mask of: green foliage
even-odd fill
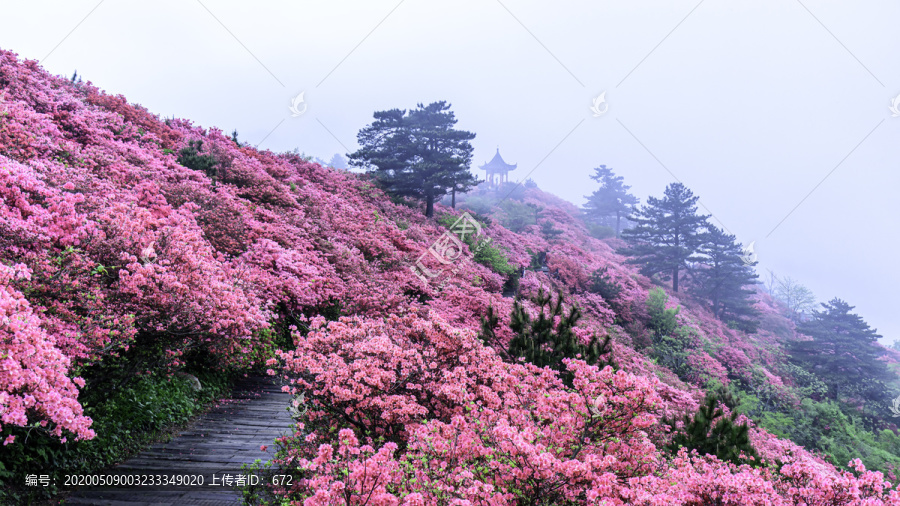
[[[615,282],[608,273],[608,267],[603,267],[593,271],[588,287],[588,291],[601,295],[607,303],[614,304],[622,289],[621,285]]]
[[[654,343],[652,349],[652,357],[656,359],[657,363],[669,369],[682,379],[686,379],[690,370],[687,364],[688,351],[692,348],[693,343],[696,337],[696,332],[693,328],[686,326],[679,326],[670,334],[661,335]]]
[[[374,112],[375,121],[361,130],[357,137],[361,148],[349,155],[350,165],[368,170],[375,175],[380,185],[391,195],[425,200],[425,213],[429,218],[433,216],[434,203],[449,192],[464,193],[474,186],[478,180],[469,170],[473,149],[470,142],[476,134],[454,128],[457,121],[447,102],[439,101],[428,105],[418,104],[417,108],[409,111],[397,109]]]
[[[593,237],[597,239],[605,239],[610,238],[616,236],[615,230],[610,226],[588,223],[587,226],[589,234]]]
[[[501,219],[501,224],[509,230],[517,233],[521,232],[527,227],[537,223],[534,208],[520,202],[513,200],[504,200],[499,206],[504,213]]]
[[[192,389],[188,380],[182,377],[157,375],[141,376],[123,388],[110,391],[107,385],[86,384],[85,391],[98,390],[104,395],[91,397],[102,399],[93,404],[84,403],[85,414],[93,419],[92,429],[97,433],[96,438],[88,441],[70,441],[61,443],[36,424],[26,428],[8,425],[4,427],[3,436],[16,435],[16,443],[0,447],[0,504],[24,504],[34,500],[49,497],[59,492],[63,474],[88,474],[116,464],[176,427],[185,423],[211,402],[225,394],[229,387],[230,375],[226,373],[197,371],[193,373],[201,380],[202,390],[198,392]],[[50,474],[52,487],[23,488],[27,474]]]
[[[601,164],[590,177],[602,185],[589,196],[585,196],[587,201],[584,207],[585,215],[588,223],[595,225],[610,225],[614,222],[614,227],[608,226],[603,228],[609,228],[613,235],[618,236],[622,218],[626,216],[633,206],[639,202],[637,198],[629,193],[630,186],[624,184],[622,177],[615,175],[613,170]]]
[[[687,363],[688,353],[697,337],[694,329],[687,326],[679,326],[677,317],[680,311],[680,307],[666,308],[668,297],[663,288],[657,287],[650,291],[646,302],[648,316],[647,329],[651,331],[652,347],[651,356],[661,365],[669,369],[684,380],[690,372]]]
[[[589,364],[598,366],[613,365],[609,334],[602,342],[594,335],[587,344],[580,342],[573,329],[583,315],[577,306],[571,306],[566,314],[564,307],[564,298],[561,290],[554,301],[552,295],[541,290],[530,300],[540,309],[536,318],[531,317],[519,300],[515,301],[510,322],[510,328],[515,335],[509,342],[506,352],[506,359],[514,361],[522,359],[539,367],[548,367],[559,372],[563,381],[568,385],[572,385],[573,375],[565,369],[564,358],[578,358]],[[493,309],[489,308],[487,316],[482,319],[482,329],[479,337],[487,344],[497,344],[495,330],[499,319],[494,316]],[[559,318],[559,322],[554,324],[555,318]],[[605,360],[601,357],[610,354]]]
[[[181,149],[177,160],[179,164],[190,169],[202,172],[211,178],[215,178],[217,174],[217,161],[212,155],[202,154],[203,140],[190,140],[188,146]]]
[[[547,241],[552,242],[556,240],[563,232],[563,231],[554,227],[552,221],[546,219],[541,225],[541,234]]]
[[[749,436],[749,427],[745,424],[737,424],[736,420],[739,415],[736,411],[732,411],[729,417],[724,417],[724,411],[719,405],[719,400],[715,394],[708,393],[703,403],[693,417],[685,415],[683,429],[675,433],[670,447],[673,452],[682,447],[697,451],[701,454],[715,456],[719,459],[737,464],[748,463],[755,466],[760,466],[759,456],[750,443]],[[746,458],[753,457],[749,462],[741,457],[742,452]],[[674,423],[670,421],[669,424],[674,427]]]
[[[665,307],[668,301],[668,297],[664,290],[659,287],[655,287],[649,292],[646,304],[649,318],[647,326],[653,333],[654,337],[654,342],[659,342],[664,336],[668,336],[678,327],[677,316],[680,311],[680,306],[668,309]]]
[[[492,246],[489,238],[479,238],[473,248],[474,254],[473,260],[485,266],[493,271],[504,276],[514,276],[518,274],[518,267],[510,263],[508,258],[504,252],[496,247]]]
[[[474,261],[487,267],[492,271],[508,278],[517,277],[519,270],[518,266],[510,263],[508,258],[504,252],[498,248],[492,245],[491,239],[483,234],[479,235],[467,234],[463,241],[469,248],[472,253]],[[449,229],[456,221],[459,217],[449,214],[445,214],[437,218],[437,222]]]
[[[756,396],[741,392],[737,412],[748,414],[755,411],[753,418],[757,425],[780,437],[788,439],[811,450],[821,452],[827,461],[839,468],[845,468],[851,459],[860,458],[867,469],[887,472],[892,468],[900,467],[900,437],[891,429],[873,430],[867,429],[859,416],[851,416],[844,412],[839,403],[832,401],[818,401],[808,398],[779,410],[762,410],[756,409],[760,403]]]
[[[797,393],[804,398],[810,398],[820,400],[828,393],[828,385],[815,374],[801,367],[791,363],[785,363],[784,369],[794,380],[794,387]]]
[[[635,226],[622,231],[622,236],[628,244],[627,248],[620,249],[620,254],[634,257],[627,261],[641,266],[641,273],[649,277],[659,275],[663,281],[672,280],[673,292],[678,293],[681,273],[688,271],[688,263],[698,262],[703,259],[696,254],[702,239],[701,233],[707,226],[707,216],[698,214],[697,205],[699,198],[681,183],[672,183],[666,188],[664,197],[660,199],[648,197],[647,204],[627,219],[635,222]]]

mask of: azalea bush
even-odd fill
[[[282,438],[277,463],[297,474],[292,490],[275,490],[297,500],[308,499],[307,504],[327,504],[345,497],[352,503],[391,498],[433,504],[454,498],[509,503],[528,498],[551,502],[598,496],[614,487],[617,479],[648,473],[658,459],[646,431],[656,422],[655,409],[661,401],[654,387],[655,383],[608,367],[600,369],[575,359],[566,362],[574,377],[572,388],[564,385],[555,371],[526,364],[507,364],[477,340],[474,333],[456,331],[431,314],[429,318],[392,316],[382,320],[345,319],[329,323],[318,319],[305,339],[298,339],[296,351],[279,354],[291,381],[291,392],[303,392],[309,409],[295,436]]]

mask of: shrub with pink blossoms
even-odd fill
[[[59,437],[64,430],[75,434],[80,439],[92,438],[91,420],[83,415],[82,407],[77,400],[78,391],[76,384],[83,387],[84,383],[80,378],[71,379],[67,376],[70,360],[54,346],[54,339],[43,330],[39,319],[21,293],[9,284],[15,278],[29,278],[30,272],[22,265],[11,267],[0,265],[0,429],[7,424],[22,426],[36,422],[51,423],[51,432]]]
[[[645,432],[657,422],[654,412],[660,402],[653,382],[607,368],[602,370],[575,359],[567,363],[575,375],[574,388],[566,389],[553,371],[500,361],[493,351],[480,345],[472,332],[457,332],[432,314],[429,321],[415,316],[393,316],[383,320],[342,319],[338,322],[314,321],[310,334],[297,340],[296,351],[279,353],[296,389],[304,391],[310,408],[302,431],[282,441],[281,463],[297,470],[299,487],[289,493],[293,498],[312,497],[310,504],[322,504],[348,493],[344,477],[371,465],[370,481],[357,481],[351,495],[360,500],[372,486],[397,497],[419,493],[429,505],[443,496],[474,500],[486,494],[499,504],[538,494],[551,500],[584,497],[589,491],[615,488],[616,480],[648,472],[656,463],[656,452]],[[334,453],[350,452],[354,457],[334,460]],[[339,441],[332,440],[334,429],[343,427]],[[345,448],[358,437],[365,443]]]

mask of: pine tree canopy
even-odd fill
[[[638,199],[629,193],[630,186],[624,184],[622,177],[615,175],[613,170],[601,164],[590,177],[602,185],[590,195],[584,197],[588,200],[584,206],[585,215],[588,221],[597,224],[606,225],[609,218],[615,218],[615,228],[616,236],[619,237],[621,219],[629,213],[632,207],[638,203]]]
[[[751,445],[749,437],[749,428],[746,423],[737,425],[737,412],[733,410],[730,416],[724,416],[724,410],[720,407],[718,398],[713,393],[708,393],[698,411],[693,417],[685,416],[683,429],[674,435],[671,446],[674,451],[681,447],[696,451],[702,455],[715,455],[718,459],[736,464],[748,463],[752,465],[759,465],[759,455]],[[670,420],[669,424],[675,426]]]
[[[532,318],[520,300],[515,300],[510,322],[510,328],[514,334],[504,354],[507,360],[514,361],[522,359],[539,367],[548,367],[559,372],[564,383],[571,386],[574,377],[566,368],[563,359],[570,358],[580,359],[591,365],[603,366],[608,365],[615,365],[611,356],[603,357],[611,352],[610,334],[601,341],[593,335],[588,343],[581,342],[573,329],[582,316],[581,310],[576,306],[571,306],[565,311],[563,292],[559,291],[555,299],[550,293],[541,289],[531,300],[539,309],[537,316]],[[495,331],[499,319],[494,315],[493,308],[489,307],[486,317],[482,319],[482,327],[479,338],[488,345],[499,345]]]
[[[454,128],[457,121],[446,102],[440,101],[424,106],[418,103],[417,108],[409,111],[396,109],[374,112],[375,121],[361,130],[357,137],[361,148],[350,155],[350,165],[374,172],[378,181],[387,192],[395,196],[424,199],[426,204],[425,216],[432,217],[434,202],[451,191],[465,192],[477,183],[477,178],[469,170],[472,158],[473,149],[469,141],[475,138],[475,134]]]
[[[798,325],[797,330],[812,339],[790,342],[789,350],[792,360],[822,379],[829,388],[829,397],[836,399],[858,395],[868,400],[887,403],[890,396],[886,384],[895,377],[881,358],[885,354],[877,345],[877,339],[882,337],[858,315],[850,312],[855,308],[839,298],[821,304],[824,310],[814,312],[812,319]]]
[[[737,328],[750,332],[756,331],[758,311],[754,307],[755,302],[752,298],[755,292],[751,287],[756,283],[758,276],[752,268],[757,262],[749,263],[745,262],[741,245],[735,241],[735,237],[710,224],[706,232],[700,235],[701,242],[697,252],[704,257],[703,263],[694,270],[692,292],[696,295],[709,300],[712,311],[717,318]]]
[[[667,187],[663,199],[649,197],[646,205],[641,207],[629,220],[635,222],[635,227],[623,230],[622,235],[629,245],[619,252],[632,257],[628,262],[641,265],[641,273],[647,276],[659,275],[664,280],[673,282],[673,291],[678,293],[680,276],[688,267],[688,262],[697,262],[702,259],[696,254],[702,241],[701,233],[708,225],[707,220],[708,216],[697,214],[697,202],[699,198],[681,183],[672,183]]]

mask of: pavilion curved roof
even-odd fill
[[[478,167],[483,170],[491,172],[496,171],[502,172],[511,171],[517,168],[517,164],[509,164],[504,161],[499,152],[499,147],[494,157],[488,162]]]

